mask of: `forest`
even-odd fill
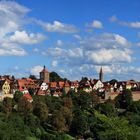
[[[101,103],[100,99],[95,91],[88,93],[82,91],[78,91],[78,93],[71,91],[67,94],[63,93],[62,97],[47,96],[43,96],[33,95],[33,102],[31,103],[24,98],[21,92],[17,91],[14,95],[13,99],[7,97],[2,101],[0,103],[0,139],[3,140],[76,140],[80,139],[87,140],[140,140],[140,101],[132,101],[132,94],[130,90],[125,90],[120,94],[113,100],[109,99]]]

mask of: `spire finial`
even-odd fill
[[[99,78],[102,83],[103,81],[103,73],[102,66],[101,66],[99,74]]]
[[[102,71],[102,67],[101,65],[100,72],[100,73],[104,72]]]
[[[44,71],[45,69],[45,64],[44,66]]]

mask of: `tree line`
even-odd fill
[[[0,139],[3,140],[73,140],[77,139],[94,140],[139,140],[140,134],[140,101],[133,101],[131,91],[127,90],[123,91],[123,93],[118,95],[114,100],[109,99],[102,103],[101,104],[100,99],[95,91],[88,93],[81,91],[77,93],[71,90],[68,94],[64,94],[60,97],[48,96],[43,96],[33,95],[33,102],[31,103],[29,102],[23,97],[21,92],[16,92],[13,99],[6,97],[0,104]]]

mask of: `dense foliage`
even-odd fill
[[[110,100],[110,99],[103,103],[100,103],[100,99],[95,92],[87,93],[83,91],[79,91],[77,94],[72,91],[66,95],[60,97],[46,96],[40,96],[34,95],[33,97],[34,101],[31,103],[24,98],[20,92],[16,92],[13,99],[6,97],[0,104],[0,139],[3,140],[73,140],[77,139],[94,140],[140,140],[140,101],[132,101],[132,96],[131,91],[125,90],[122,94],[118,95],[114,101]]]
[[[63,81],[65,80],[59,76],[56,72],[51,72],[50,75],[50,82],[54,82]]]

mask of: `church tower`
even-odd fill
[[[103,81],[103,71],[101,66],[99,74],[99,79],[102,83]]]
[[[48,83],[49,83],[49,73],[45,66],[44,67],[43,69],[40,73],[40,80],[45,82]]]

